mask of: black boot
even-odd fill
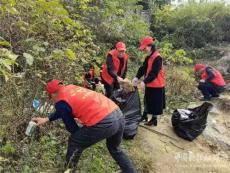
[[[157,126],[158,121],[157,123],[157,117],[154,117],[153,120],[153,125],[156,126]]]
[[[154,116],[151,120],[144,124],[145,125],[150,126],[154,125],[152,126],[157,126],[157,118],[155,117]]]
[[[140,122],[145,121],[147,122],[148,120],[147,114],[148,113],[144,112],[140,120]]]

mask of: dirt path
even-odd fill
[[[224,112],[219,110],[220,105],[216,104],[220,101],[214,101],[213,103],[216,105],[212,111],[209,115],[208,120],[208,125],[204,132],[196,139],[192,142],[187,141],[180,138],[176,136],[172,129],[171,122],[171,116],[163,116],[160,120],[158,127],[152,127],[148,129],[143,125],[139,128],[139,132],[135,141],[136,146],[133,150],[134,154],[138,156],[142,156],[142,163],[150,166],[140,172],[153,173],[207,173],[228,173],[230,169],[230,112]],[[138,167],[142,167],[141,163],[139,163]],[[230,96],[226,96],[229,98],[230,102]],[[198,105],[201,103],[197,103]]]
[[[139,133],[134,141],[135,146],[130,153],[134,158],[138,158],[135,163],[142,173],[215,173],[230,173],[230,87],[229,91],[224,93],[221,97],[212,101],[214,107],[208,117],[208,124],[204,132],[196,139],[192,142],[187,141],[177,137],[172,128],[171,121],[171,115],[165,115],[161,118],[158,127],[153,127],[149,130],[142,124],[139,129]],[[205,62],[206,64],[210,64],[216,67],[224,74],[227,80],[227,83],[230,83],[229,75],[230,47],[228,46],[221,49],[223,56],[222,58],[211,61]],[[190,107],[195,107],[202,104],[202,102],[197,102],[195,103],[191,103]]]

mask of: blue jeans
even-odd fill
[[[209,98],[219,96],[220,93],[224,91],[224,86],[217,86],[209,82],[203,82],[205,83],[200,82],[198,86],[198,88],[202,93],[204,97],[204,99],[211,99]]]
[[[75,170],[76,170],[77,164],[83,151],[87,148],[96,143],[104,139],[106,139],[106,144],[109,151],[111,155],[116,162],[120,167],[122,171],[122,173],[136,173],[136,171],[132,163],[126,154],[121,150],[120,146],[122,139],[124,128],[125,122],[124,118],[120,109],[116,109],[118,110],[114,111],[98,123],[96,125],[89,127],[84,126],[78,130],[70,136],[68,144],[68,148],[66,158],[66,166]]]

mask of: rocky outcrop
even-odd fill
[[[216,66],[219,71],[220,69],[220,71],[225,77],[230,79],[230,53],[228,53],[228,54],[224,56],[220,59],[217,61]]]

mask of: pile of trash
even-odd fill
[[[124,79],[124,80],[120,82],[120,86],[123,90],[123,92],[127,94],[128,93],[134,92],[135,91],[135,87],[134,89],[132,82],[130,80],[126,79]]]

